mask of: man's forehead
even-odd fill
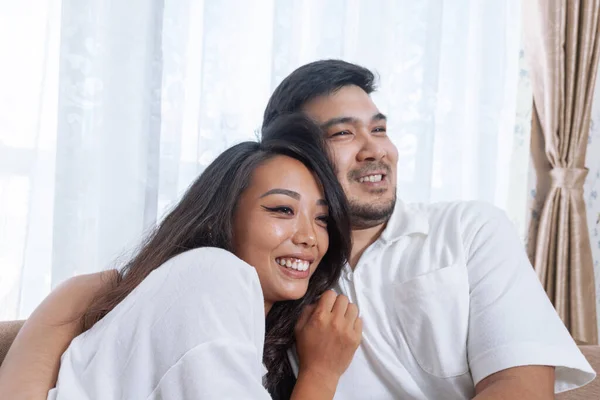
[[[379,110],[368,94],[358,87],[345,87],[331,94],[320,96],[306,103],[303,108],[303,112],[316,121],[322,124],[334,119],[341,119],[343,118],[366,122],[370,121],[376,116],[381,114]]]

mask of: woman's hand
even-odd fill
[[[74,337],[81,333],[81,318],[95,298],[110,288],[110,284],[117,272],[112,270],[72,278],[60,285],[39,305],[26,322],[15,339],[0,369],[0,398],[21,399],[46,399],[49,390],[55,385],[60,364],[60,358]]]
[[[335,393],[339,379],[348,367],[360,342],[362,334],[362,321],[358,316],[358,309],[355,305],[350,303],[347,297],[343,295],[337,295],[332,291],[326,291],[316,304],[305,309],[296,326],[296,344],[300,365],[298,378],[292,399],[308,398],[315,399],[331,399]],[[297,389],[310,386],[314,387],[314,392],[309,395],[305,391],[300,398]]]

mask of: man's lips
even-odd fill
[[[361,176],[356,179],[359,183],[377,183],[385,180],[387,176],[385,172],[381,171],[375,171]]]

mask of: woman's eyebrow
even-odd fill
[[[300,194],[294,191],[286,189],[279,188],[275,188],[268,191],[259,197],[263,198],[270,195],[279,194],[288,196],[297,200],[300,200],[301,196]]]

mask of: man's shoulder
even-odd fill
[[[496,206],[488,202],[475,200],[477,201],[450,201],[426,203],[405,203],[406,209],[420,212],[424,212],[431,216],[466,215],[468,216],[475,215],[485,216],[490,215],[494,215],[498,213],[502,213],[502,210]]]
[[[415,233],[421,233],[426,235],[428,243],[439,248],[450,246],[452,248],[468,248],[471,242],[476,238],[480,238],[498,230],[508,233],[513,226],[503,210],[489,203],[480,201],[451,201],[449,202],[423,203],[400,203],[395,210],[387,230],[383,235],[384,239]]]
[[[485,242],[499,234],[502,239],[513,235],[512,224],[508,219],[503,211],[489,203],[478,201],[452,201],[435,203],[398,203],[395,209],[394,213],[382,235],[383,240],[394,245],[385,248],[395,253],[399,248],[404,250],[407,242],[396,240],[402,237],[411,238],[411,243],[421,249],[421,253],[433,260],[440,266],[447,265],[469,258],[473,243]]]
[[[505,218],[505,213],[498,207],[490,203],[482,201],[451,201],[447,202],[425,203],[407,203],[405,206],[406,211],[425,215],[430,225],[430,230],[434,229],[438,229],[448,224],[452,224],[464,229],[475,226],[480,226],[484,224],[498,219]]]
[[[523,246],[519,239],[514,225],[503,210],[493,204],[481,201],[454,201],[426,204],[410,205],[415,209],[426,215],[429,227],[428,242],[437,249],[443,249],[447,252],[453,249],[460,253],[465,260],[470,259],[474,252],[483,247],[491,256],[497,253],[487,251],[500,243],[507,249],[520,250]]]

